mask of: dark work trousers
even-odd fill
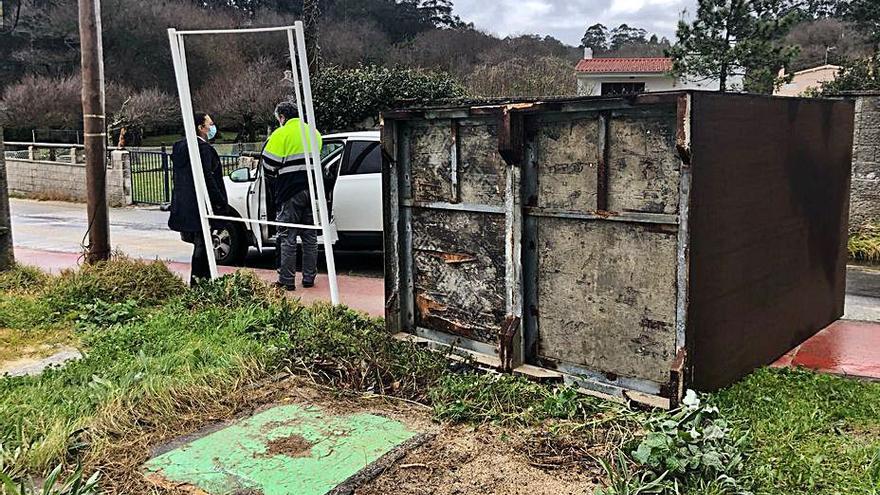
[[[191,270],[190,285],[193,286],[200,281],[210,279],[210,271],[205,243],[203,238],[202,231],[196,232],[181,232],[181,239],[186,242],[193,244],[193,251],[191,263]]]
[[[279,259],[279,283],[286,286],[295,286],[297,243],[297,237],[301,238],[303,253],[302,271],[304,284],[313,284],[317,274],[317,231],[313,229],[278,227],[277,244],[280,252]],[[277,218],[279,222],[309,225],[314,225],[309,189],[294,194],[290,199],[278,206]]]

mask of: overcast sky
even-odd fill
[[[612,28],[622,23],[641,28],[673,40],[675,28],[682,11],[686,9],[691,13],[695,10],[696,0],[454,0],[455,11],[463,20],[474,23],[476,28],[502,36],[524,34],[551,35],[571,45],[578,45],[586,27],[598,22]]]

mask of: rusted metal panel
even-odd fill
[[[463,203],[483,204],[500,206],[504,204],[506,185],[505,164],[498,150],[498,131],[496,123],[488,119],[474,122],[464,121],[459,127],[458,137],[459,151],[460,198]]]
[[[675,355],[676,231],[664,232],[648,226],[597,221],[587,222],[567,219],[541,218],[538,223],[538,289],[539,321],[538,357],[545,366],[557,361],[570,363],[606,373],[663,382],[668,380],[670,365]]]
[[[847,195],[853,111],[850,103],[687,92],[621,97],[478,102],[394,112],[383,144],[395,160],[386,169],[386,238],[397,250],[386,256],[387,310],[399,323],[390,327],[442,346],[458,347],[482,364],[519,372],[536,367],[551,368],[566,382],[614,398],[675,405],[687,387],[715,389],[770,361],[842,313]]]
[[[433,121],[428,125],[414,125],[410,126],[409,144],[410,156],[409,154],[412,191],[414,200],[424,202],[458,202],[452,190],[453,156],[455,157],[454,134],[451,130],[454,123],[450,119],[440,121]]]
[[[597,167],[600,159],[601,151],[598,145],[599,137],[599,121],[597,115],[590,115],[576,119],[542,119],[537,125],[537,205],[542,208],[551,208],[584,212],[595,211],[597,202]]]
[[[608,138],[608,210],[616,212],[638,212],[670,214],[678,211],[679,170],[680,162],[676,149],[676,108],[672,106],[661,106],[648,109],[628,110],[613,113],[609,123]]]
[[[690,296],[688,320],[694,387],[710,390],[726,386],[758,366],[768,364],[842,315],[845,289],[846,233],[853,121],[852,102],[695,93],[693,97],[692,160],[693,177],[690,213]]]
[[[413,270],[416,325],[483,342],[495,343],[505,316],[505,251],[504,234],[505,220],[503,215],[490,215],[471,212],[425,209],[417,208],[413,213]]]

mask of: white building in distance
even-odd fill
[[[720,86],[718,81],[688,81],[671,75],[672,59],[664,57],[604,58],[593,58],[592,48],[585,48],[584,58],[575,67],[578,95],[586,96],[593,95],[614,95],[689,89],[718,90]]]

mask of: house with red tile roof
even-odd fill
[[[663,57],[615,58],[593,58],[592,49],[586,47],[583,59],[578,62],[575,69],[579,95],[603,95],[626,94],[687,89],[717,90],[719,86],[718,81],[689,81],[672,75],[672,59]]]

